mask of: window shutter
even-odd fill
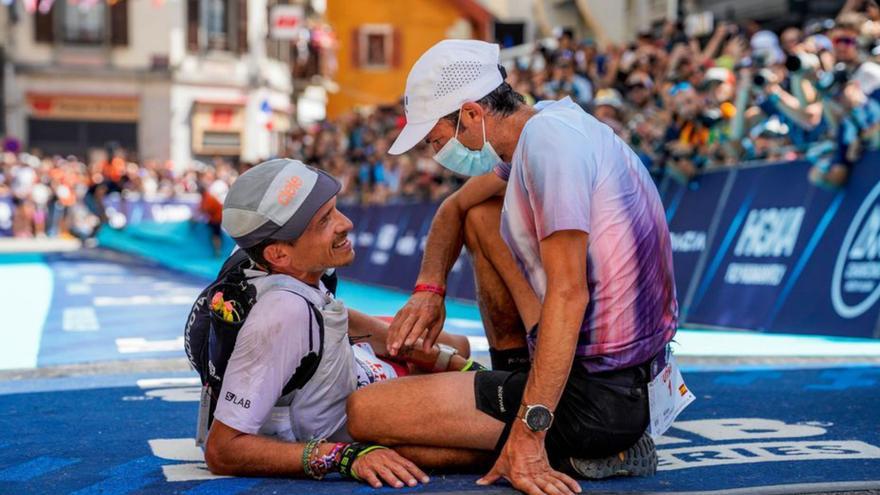
[[[351,44],[351,61],[352,67],[356,68],[360,67],[360,32],[359,28],[352,29]]]
[[[199,47],[199,0],[187,0],[187,46],[190,51],[198,51]]]
[[[110,22],[111,20],[110,30],[111,38],[110,36],[111,45],[116,46],[124,46],[128,44],[128,0],[117,0],[116,3],[111,4],[110,9]]]
[[[237,16],[238,24],[237,35],[238,37],[236,46],[239,53],[246,53],[248,49],[248,29],[247,31],[248,21],[247,0],[237,0],[238,6]]]
[[[54,42],[54,13],[57,8],[56,6],[47,13],[43,14],[38,11],[34,13],[34,25],[35,41],[42,43],[50,43]]]
[[[400,67],[402,60],[402,55],[403,45],[401,41],[401,31],[398,27],[393,27],[391,43],[392,43],[391,55],[391,59],[390,64],[392,68],[396,68]]]

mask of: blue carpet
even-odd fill
[[[856,482],[856,487],[880,486],[880,430],[876,411],[880,408],[880,367],[805,370],[686,373],[686,380],[698,397],[659,444],[662,465],[656,477],[583,482],[582,486],[591,493],[671,492],[741,489],[760,494],[761,487],[772,485]],[[0,492],[20,494],[54,493],[61,494],[193,493],[256,494],[287,493],[329,494],[386,492],[342,480],[312,481],[272,479],[213,479],[203,466],[199,451],[192,445],[198,394],[186,375],[176,374],[177,381],[156,381],[163,376],[67,378],[0,383]],[[479,475],[434,476],[429,485],[405,492],[491,491],[473,485]]]

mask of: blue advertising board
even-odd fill
[[[699,267],[708,247],[708,240],[712,232],[713,214],[732,176],[725,171],[702,174],[687,185],[678,185],[667,190],[667,200],[665,204],[673,254],[674,274],[679,301],[683,302],[689,293]]]
[[[0,237],[11,236],[12,232],[13,214],[14,210],[12,198],[8,196],[0,197]]]
[[[800,251],[794,279],[789,281],[776,303],[767,325],[772,331],[839,335],[880,338],[880,302],[880,185],[880,154],[871,154],[853,169],[849,183],[846,188],[836,193],[824,193],[832,198],[828,205],[808,212],[819,220],[807,245]]]
[[[433,204],[412,204],[407,205],[359,206],[343,206],[339,209],[352,220],[354,227],[351,237],[356,251],[355,263],[339,270],[340,275],[358,281],[409,290],[414,286],[420,268],[425,242],[437,205]],[[470,262],[466,254],[462,254],[451,271],[447,284],[447,292],[450,297],[465,299],[474,299],[474,284]]]
[[[738,169],[727,200],[720,205],[720,228],[710,241],[707,262],[691,299],[685,302],[688,309],[684,319],[688,324],[740,328],[773,332],[833,334],[855,337],[875,337],[880,304],[880,264],[877,260],[880,229],[880,206],[878,202],[880,175],[876,154],[869,154],[853,168],[853,175],[846,187],[836,191],[815,187],[806,179],[810,164],[801,162]]]

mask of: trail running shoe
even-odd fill
[[[601,479],[616,476],[650,476],[656,473],[658,461],[655,445],[650,435],[646,432],[634,445],[619,454],[599,459],[581,459],[571,458],[570,463],[575,472],[587,479]]]

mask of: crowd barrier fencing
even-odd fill
[[[764,332],[832,335],[844,337],[880,338],[880,152],[871,152],[854,166],[847,187],[835,191],[816,187],[807,180],[809,162],[759,163],[706,171],[686,185],[667,177],[657,186],[666,210],[673,250],[675,277],[683,325],[751,330]],[[427,235],[438,204],[408,204],[375,206],[340,205],[340,210],[350,217],[355,227],[350,236],[357,253],[354,264],[340,269],[340,274],[353,280],[408,291],[413,287],[420,267]],[[197,199],[191,198],[168,200],[120,200],[114,197],[106,201],[111,216],[124,216],[124,225],[189,223],[197,214]],[[464,249],[449,275],[447,292],[450,297],[468,300],[476,298],[471,261]],[[12,200],[0,196],[0,236],[11,235]],[[200,230],[174,228],[173,235],[193,235]]]

